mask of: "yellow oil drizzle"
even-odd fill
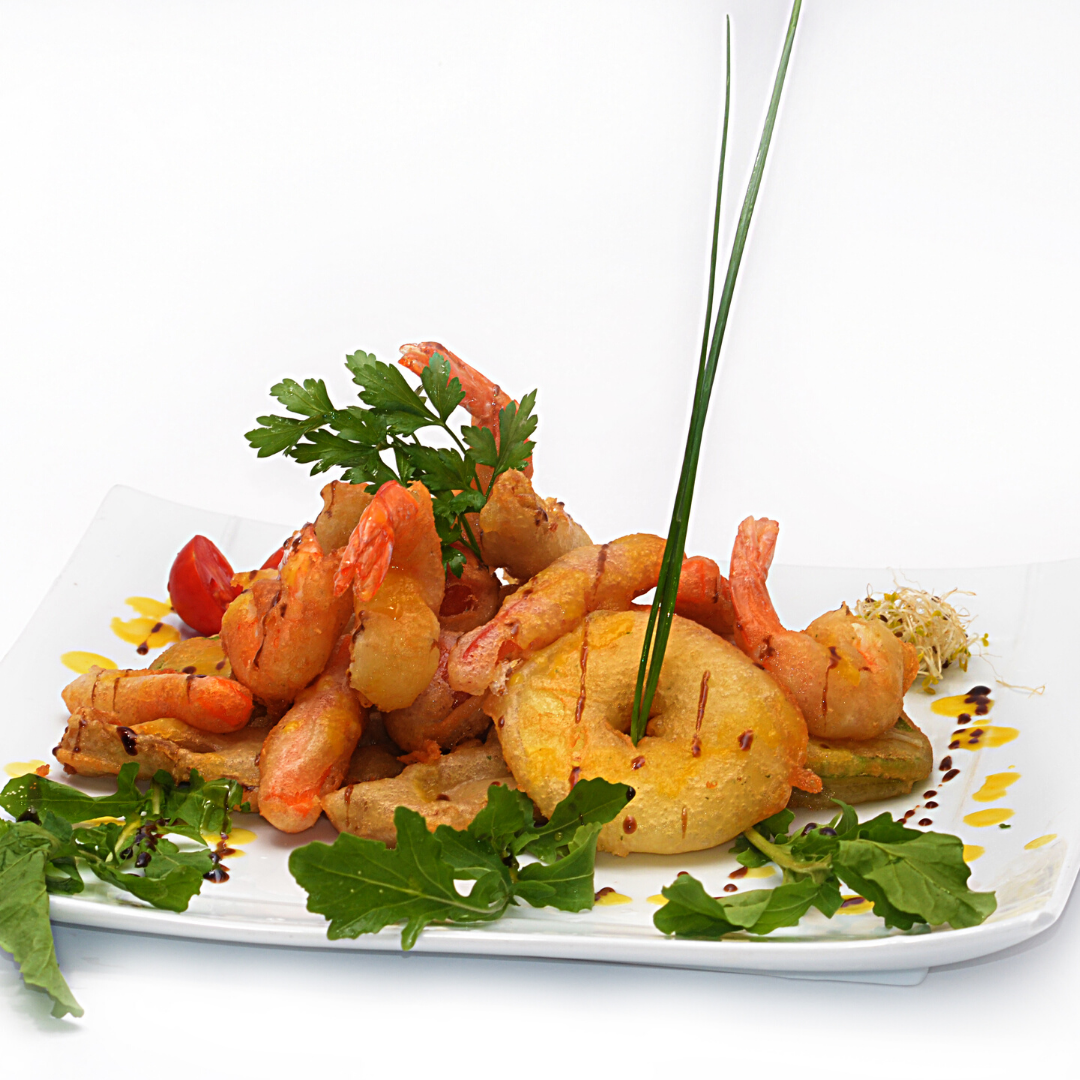
[[[180,638],[179,629],[169,624],[163,623],[152,617],[141,617],[129,620],[123,620],[115,616],[111,621],[110,626],[113,632],[124,641],[139,646],[145,646],[149,649],[154,649],[178,642]]]
[[[956,749],[960,748],[972,750],[988,747],[998,747],[1012,741],[1018,737],[1018,730],[1010,727],[982,726],[976,726],[970,728],[964,727],[953,732],[950,744],[950,749]]]
[[[846,901],[858,900],[862,902],[849,904],[838,909],[837,914],[846,915],[852,915],[865,913],[873,910],[873,902],[856,896],[843,896],[841,900]]]
[[[931,711],[937,714],[955,718],[966,713],[974,718],[979,703],[969,700],[970,695],[956,695],[935,700],[931,706]],[[987,713],[993,708],[994,701],[985,702]]]
[[[666,897],[661,894],[655,894],[647,898],[650,903],[660,906],[664,905],[668,902]]]
[[[60,658],[62,663],[71,670],[79,674],[87,674],[93,666],[109,670],[114,670],[118,668],[116,662],[105,656],[91,652],[83,651],[70,651],[62,654]]]
[[[1031,841],[1025,845],[1025,850],[1032,850],[1043,846],[1053,841],[1057,836],[1057,834],[1046,834]]]
[[[974,861],[981,857],[985,852],[985,848],[978,845],[964,845],[962,857],[966,864]]]
[[[749,868],[743,878],[763,878],[773,876],[776,872],[775,867],[771,866],[763,866],[765,867]]]
[[[632,898],[623,894],[616,892],[607,893],[595,900],[596,906],[609,906],[625,904],[632,902]]]
[[[4,769],[7,775],[12,778],[20,777],[28,774],[37,773],[39,769],[43,768],[48,769],[47,763],[37,759],[33,759],[25,762],[12,762],[4,766]]]
[[[1014,811],[1006,808],[990,808],[974,812],[965,816],[963,820],[965,824],[976,827],[987,827],[1000,824],[1006,821],[1014,815]]]
[[[1021,774],[1005,772],[987,775],[982,786],[972,797],[976,802],[992,802],[1004,797],[1009,786],[1017,781]]]
[[[231,830],[225,843],[230,846],[249,844],[257,839],[257,834],[250,830],[238,827]],[[203,833],[203,839],[212,846],[218,843],[221,838],[220,834]]]
[[[133,596],[126,599],[125,603],[132,608],[140,615],[159,620],[172,613],[173,609],[170,604],[148,597]]]
[[[91,827],[104,824],[124,824],[123,819],[111,816],[103,816],[86,820],[77,824],[86,827]]]

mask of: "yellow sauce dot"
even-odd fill
[[[1025,845],[1025,850],[1032,850],[1043,846],[1053,841],[1057,836],[1057,834],[1047,834],[1031,841]]]
[[[225,844],[231,846],[251,843],[257,839],[257,834],[250,830],[238,827],[233,829],[229,834]],[[203,839],[212,846],[216,845],[221,839],[220,834],[207,833],[203,833]]]
[[[47,767],[47,763],[37,759],[23,762],[12,762],[4,766],[6,774],[13,779],[25,775],[35,773],[42,767]]]
[[[972,797],[975,801],[984,802],[992,802],[1004,797],[1009,786],[1020,778],[1020,773],[998,773],[987,776],[982,786]]]
[[[88,819],[78,824],[87,827],[91,827],[104,824],[124,824],[123,819],[111,816],[104,816]]]
[[[632,898],[623,894],[616,892],[607,893],[595,900],[596,906],[609,906],[625,904],[632,902]]]
[[[1017,738],[1019,733],[1017,729],[1006,727],[984,726],[974,725],[953,731],[949,749],[959,748],[973,750],[987,747],[997,747],[1012,741]]]
[[[963,850],[963,860],[967,863],[973,862],[985,854],[985,848],[978,845],[964,845]]]
[[[110,626],[113,632],[124,641],[136,645],[145,645],[150,649],[160,648],[167,644],[172,644],[180,640],[179,629],[169,624],[163,623],[151,617],[142,617],[125,621],[115,616],[111,621]]]
[[[773,876],[776,872],[775,867],[771,866],[763,866],[765,867],[749,868],[744,876],[746,878],[763,878]]]
[[[873,902],[854,896],[844,896],[842,901],[851,901],[858,900],[861,902],[849,904],[840,908],[837,913],[843,915],[853,915],[873,911]]]
[[[661,906],[665,905],[668,902],[666,897],[661,894],[655,894],[647,898],[649,902]]]
[[[71,670],[79,674],[87,674],[93,666],[108,670],[116,670],[118,666],[116,662],[105,656],[91,652],[83,651],[70,651],[62,654],[60,658],[62,663]]]
[[[968,701],[968,695],[956,695],[935,700],[931,705],[931,711],[937,714],[954,718],[964,714],[972,716],[973,720],[977,719],[976,712],[979,702]],[[993,708],[993,700],[986,702],[988,711]]]
[[[172,613],[173,609],[170,604],[152,598],[135,596],[126,599],[125,603],[136,611],[140,615],[159,620]]]
[[[987,827],[1000,824],[1006,821],[1014,815],[1014,811],[1006,808],[989,808],[966,815],[963,819],[965,824],[976,827]]]

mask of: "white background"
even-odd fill
[[[722,88],[723,14],[732,13],[735,64],[724,236],[731,238],[786,24],[787,3],[8,3],[0,4],[0,357],[4,414],[1,654],[16,638],[110,486],[120,482],[185,503],[294,526],[315,515],[321,481],[287,460],[257,461],[243,439],[279,377],[322,376],[339,399],[350,395],[342,356],[360,347],[392,360],[402,342],[439,339],[516,395],[540,387],[536,487],[561,498],[596,539],[667,526],[700,337]],[[782,562],[896,567],[985,565],[1080,556],[1075,364],[1080,138],[1080,8],[1053,3],[806,3],[769,165],[735,300],[707,435],[689,548],[725,560],[736,522],[750,512],[780,519]],[[87,1018],[58,1024],[0,957],[0,1024],[5,1061],[56,1059],[103,1076],[121,1050],[168,1073],[187,1063],[273,1075],[306,1067],[455,1075],[490,1070],[646,1073],[688,1063],[802,1070],[836,1050],[835,1068],[889,1076],[933,1070],[999,1075],[1075,1045],[1080,923],[1074,904],[1055,928],[1011,956],[933,973],[920,988],[871,987],[587,965],[292,952],[59,930],[60,959]]]

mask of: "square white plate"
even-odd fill
[[[653,897],[683,869],[700,877],[709,891],[719,893],[737,865],[726,847],[684,856],[598,856],[595,883],[631,897],[631,902],[577,914],[517,907],[495,924],[463,930],[435,927],[424,930],[416,949],[424,952],[562,958],[892,982],[917,982],[927,968],[967,960],[1012,946],[1048,928],[1061,914],[1077,874],[1078,811],[1071,776],[1080,742],[1072,704],[1069,603],[1080,587],[1080,559],[1068,562],[999,568],[907,572],[904,577],[934,591],[959,586],[978,594],[968,600],[978,631],[990,633],[990,649],[964,673],[952,671],[937,693],[957,694],[980,682],[994,688],[991,724],[1017,729],[1017,738],[998,747],[948,750],[956,721],[931,712],[933,698],[917,690],[907,696],[907,711],[935,745],[934,773],[908,797],[858,807],[864,819],[885,809],[897,816],[927,801],[921,792],[935,788],[937,808],[914,815],[986,851],[972,863],[972,888],[997,890],[998,910],[983,926],[960,930],[887,931],[873,913],[838,915],[830,921],[812,911],[797,928],[761,938],[735,937],[716,942],[668,939],[653,927]],[[113,617],[133,618],[128,596],[166,597],[165,583],[174,554],[195,532],[211,536],[237,569],[260,565],[291,530],[284,526],[228,517],[118,487],[110,492],[65,569],[0,667],[0,698],[5,704],[0,740],[2,763],[48,760],[66,722],[59,691],[73,676],[59,658],[73,649],[103,654],[124,668],[148,663],[109,629]],[[153,910],[97,882],[78,897],[52,897],[52,918],[65,924],[236,942],[378,950],[400,949],[399,931],[393,928],[352,941],[328,941],[324,919],[305,910],[305,895],[287,872],[286,857],[297,844],[335,836],[326,821],[297,838],[279,833],[254,815],[235,822],[257,834],[230,863],[231,881],[205,887],[184,914]],[[825,610],[894,585],[893,572],[776,566],[769,585],[785,624],[800,627]],[[972,800],[988,774],[1018,773],[1003,797],[988,803]],[[1013,810],[1005,828],[964,823],[973,812],[995,806]],[[940,761],[949,754],[960,773],[943,785]],[[72,780],[95,794],[112,788],[109,781]],[[999,686],[997,679],[1016,685],[1046,686],[1038,695]],[[777,883],[776,877],[739,882],[740,890]],[[802,812],[797,823],[824,816]]]

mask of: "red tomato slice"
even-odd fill
[[[169,575],[168,588],[172,606],[182,620],[199,634],[208,636],[220,633],[222,617],[228,605],[242,590],[232,585],[233,570],[217,546],[204,536],[197,535],[183,547],[175,559]]]

